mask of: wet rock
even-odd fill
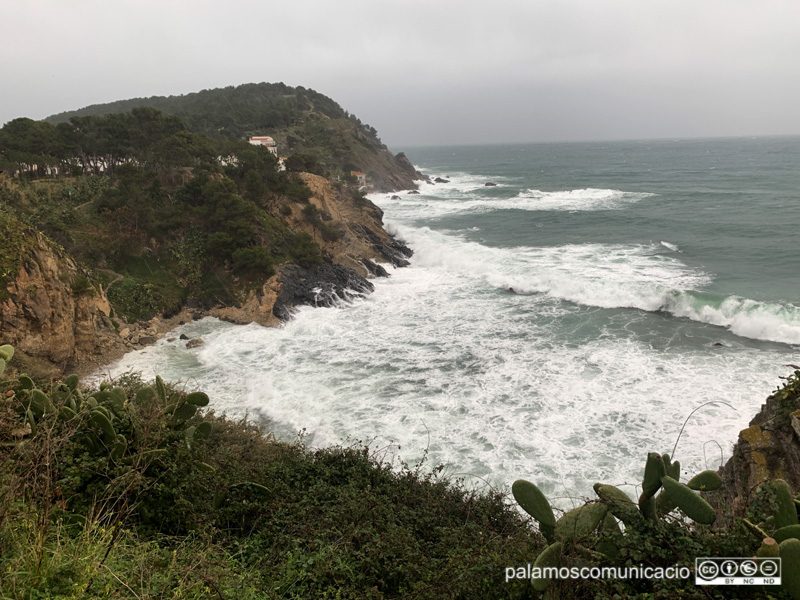
[[[179,339],[182,340],[189,340],[189,338],[188,336],[184,334],[180,334]]]
[[[294,265],[287,266],[281,273],[281,291],[277,298],[273,307],[273,313],[278,319],[285,321],[290,319],[294,307],[302,305],[321,306],[332,306],[361,297],[372,291],[375,286],[352,270],[338,265],[325,263],[311,270]]]
[[[432,180],[436,183],[450,183],[450,180],[445,179],[440,177],[437,177]]]
[[[407,194],[410,195],[420,194],[420,192],[416,190],[410,190],[412,191],[408,191]]]
[[[369,259],[366,259],[362,262],[371,275],[378,277],[388,277],[389,273],[380,265]]]
[[[497,183],[491,182],[487,182],[483,185],[486,187],[493,187],[498,185]]]
[[[190,340],[186,343],[186,349],[191,349],[199,346],[203,344],[204,343],[202,339],[201,338],[198,338]]]
[[[392,238],[387,239],[378,235],[368,227],[358,225],[357,230],[361,236],[368,240],[374,250],[383,258],[397,268],[409,265],[408,259],[413,255],[413,251],[400,241],[396,239]]]

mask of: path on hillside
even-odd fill
[[[112,280],[107,284],[104,290],[104,294],[107,294],[108,289],[115,283],[123,279],[124,276],[109,269],[95,268],[95,271],[102,272],[113,276]]]

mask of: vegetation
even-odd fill
[[[61,246],[87,269],[86,279],[69,282],[76,296],[92,293],[93,281],[103,280],[117,315],[129,321],[173,313],[185,305],[235,304],[288,260],[312,269],[324,260],[320,245],[341,239],[343,229],[309,203],[313,193],[297,173],[304,172],[339,178],[355,168],[391,179],[394,161],[373,130],[327,97],[307,88],[265,83],[210,90],[182,96],[132,99],[58,115],[41,122],[19,117],[0,127],[0,226],[6,234],[0,250],[0,276],[5,282],[15,275],[21,247],[18,222],[40,231]],[[264,148],[247,143],[248,135],[273,135],[286,157],[282,173],[277,158]],[[292,203],[303,203],[303,228],[314,235],[298,234]],[[365,202],[350,183],[356,202]]]
[[[71,122],[76,118],[97,117],[118,113],[126,113],[142,107],[149,107],[179,118],[192,133],[204,135],[216,141],[235,141],[251,135],[271,135],[287,159],[288,170],[304,171],[322,175],[334,175],[352,170],[366,170],[373,154],[385,149],[374,128],[363,123],[330,98],[313,90],[301,87],[291,87],[281,83],[258,83],[208,90],[178,96],[139,98],[92,106],[50,117],[46,122],[58,126]]]
[[[8,165],[23,172],[20,178],[0,181],[0,226],[5,234],[0,252],[0,274],[5,282],[15,275],[20,259],[22,222],[45,233],[96,274],[108,275],[108,296],[118,313],[130,321],[175,312],[190,299],[201,305],[234,303],[253,283],[265,281],[275,273],[274,265],[295,258],[312,267],[323,259],[314,239],[296,236],[282,220],[287,202],[308,200],[312,193],[294,174],[280,174],[276,158],[265,149],[241,141],[190,133],[177,118],[150,108],[135,108],[131,113],[76,117],[56,125],[19,118],[0,129],[0,153]],[[75,296],[93,292],[88,279],[70,282]],[[61,173],[79,173],[55,178],[42,177],[44,166],[57,166]],[[319,227],[326,239],[335,239],[339,232],[327,223]]]
[[[9,598],[443,598],[529,598],[528,582],[501,583],[502,569],[507,564],[522,564],[542,546],[539,538],[528,531],[521,516],[497,492],[473,493],[441,476],[438,469],[425,474],[421,466],[392,465],[381,452],[357,445],[312,451],[301,443],[278,443],[248,421],[235,422],[206,411],[206,394],[184,392],[157,379],[150,387],[132,375],[98,389],[82,389],[76,375],[44,391],[25,375],[7,373],[0,385],[0,476],[4,490],[0,502],[0,595]],[[0,350],[9,360],[13,350],[6,345]]]
[[[614,485],[597,483],[593,486],[598,500],[585,503],[567,512],[557,519],[547,499],[534,483],[519,479],[512,485],[512,492],[519,505],[535,520],[548,545],[538,555],[533,565],[531,584],[534,589],[552,598],[800,598],[800,526],[798,522],[800,495],[796,498],[786,482],[781,480],[767,481],[757,488],[754,501],[743,510],[735,511],[724,503],[724,496],[718,493],[723,483],[716,471],[705,471],[690,478],[686,484],[680,483],[681,466],[667,454],[650,453],[647,458],[638,503]],[[694,562],[697,557],[753,557],[781,557],[783,581],[781,587],[752,588],[712,586],[701,591],[694,583]],[[689,578],[570,579],[559,580],[548,577],[545,568],[587,569],[618,568],[641,566],[664,570],[677,565],[688,567]],[[800,404],[800,371],[796,371],[774,395],[787,410]]]

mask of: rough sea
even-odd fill
[[[301,429],[310,445],[367,443],[384,457],[413,464],[427,455],[427,469],[443,463],[447,474],[464,478],[468,485],[507,487],[517,478],[531,479],[564,509],[599,481],[620,485],[634,496],[647,452],[672,453],[682,426],[692,411],[674,455],[689,473],[727,461],[737,436],[800,357],[800,137],[777,137],[403,148],[420,171],[450,183],[421,184],[420,194],[374,194],[370,198],[385,211],[386,228],[414,249],[411,267],[391,270],[368,298],[335,308],[300,308],[294,320],[279,329],[234,325],[207,318],[175,330],[206,342],[189,351],[181,343],[165,341],[128,355],[104,371],[114,376],[133,369],[207,391],[217,412],[260,420],[281,439],[294,440]]]

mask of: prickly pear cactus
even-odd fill
[[[554,527],[556,523],[552,508],[544,495],[537,486],[530,482],[525,480],[516,480],[512,486],[512,494],[519,505],[530,515],[539,522],[542,533],[548,541],[553,542]]]
[[[699,523],[710,525],[716,520],[716,513],[711,505],[687,486],[676,481],[667,475],[662,478],[662,484],[670,497],[681,510],[690,518]]]

